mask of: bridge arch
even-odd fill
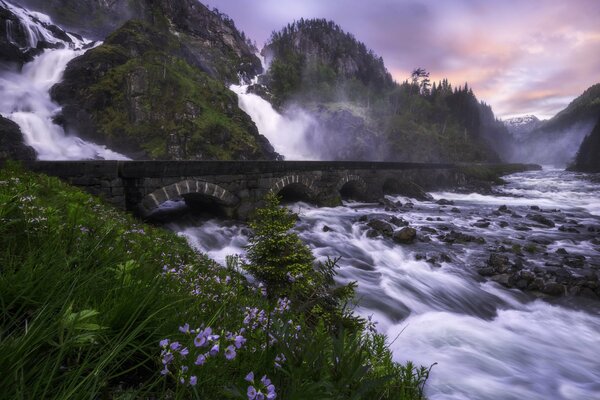
[[[382,188],[383,194],[400,194],[402,191],[402,185],[399,179],[389,177],[389,178],[385,179],[383,183]]]
[[[270,191],[282,197],[284,201],[307,201],[311,202],[315,200],[316,196],[316,192],[314,186],[315,178],[303,175],[287,175],[275,181],[275,184],[270,189]]]
[[[188,179],[158,189],[146,195],[142,200],[140,206],[143,215],[147,216],[160,207],[164,203],[170,200],[185,199],[186,203],[190,200],[198,199],[202,198],[207,199],[214,204],[223,207],[233,207],[237,205],[240,199],[224,188],[216,184],[209,182],[200,180]]]
[[[336,190],[342,198],[351,198],[359,200],[363,199],[366,195],[366,191],[367,187],[366,183],[360,176],[356,175],[344,175],[338,182],[336,186]]]

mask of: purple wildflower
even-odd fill
[[[219,344],[217,343],[211,348],[209,352],[210,356],[216,356],[218,354],[219,350]]]
[[[236,353],[235,348],[233,345],[229,345],[226,349],[225,352],[225,356],[227,360],[232,360],[236,357]]]
[[[160,344],[160,347],[166,348],[169,344],[169,339],[165,339],[161,340],[159,344]]]
[[[183,333],[189,334],[190,332],[190,327],[188,323],[183,324],[185,325],[179,327],[179,331]]]
[[[234,339],[234,344],[237,349],[240,349],[246,342],[248,340],[241,335],[237,335]]]
[[[182,345],[178,342],[174,342],[170,344],[170,346],[171,350],[175,351],[179,349],[181,346]]]
[[[202,347],[206,345],[207,339],[203,332],[200,332],[194,339],[194,345],[197,347]]]
[[[259,390],[256,395],[256,400],[264,400],[265,398],[264,394]]]
[[[199,354],[194,364],[198,366],[202,366],[206,361],[206,356],[201,354]]]
[[[261,384],[262,382],[265,387],[271,385],[271,380],[266,377],[268,376],[264,375],[261,379]]]
[[[197,377],[195,376],[191,376],[189,382],[190,386],[196,386],[197,382]]]
[[[167,365],[173,361],[174,357],[172,353],[168,352],[163,356],[162,363],[165,365]]]
[[[246,375],[245,380],[249,382],[254,382],[254,373],[252,372],[250,372]]]
[[[257,395],[257,391],[256,390],[253,386],[249,386],[247,390],[247,396],[249,400],[255,400]]]
[[[189,353],[189,352],[188,348],[184,348],[179,351],[182,357],[186,357]]]

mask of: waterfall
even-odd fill
[[[59,82],[69,61],[85,52],[84,48],[90,45],[90,41],[66,34],[70,38],[70,42],[56,38],[47,27],[51,22],[50,18],[43,14],[28,11],[0,0],[0,4],[19,18],[19,25],[26,35],[27,46],[21,50],[35,49],[41,41],[59,45],[57,49],[47,49],[24,66],[20,72],[10,71],[0,71],[0,114],[18,124],[23,134],[25,143],[35,149],[38,159],[43,160],[117,159],[126,159],[128,158],[99,145],[85,141],[75,136],[67,135],[62,127],[54,123],[53,119],[60,110],[60,106],[51,100],[49,92],[53,85]],[[7,21],[8,39],[14,44],[14,33],[16,28],[11,21]]]
[[[266,137],[277,152],[287,160],[319,160],[320,158],[315,150],[315,141],[319,138],[316,134],[317,123],[307,112],[299,108],[289,109],[282,114],[275,110],[271,103],[259,96],[247,91],[250,86],[257,83],[258,76],[249,84],[231,85],[229,89],[237,94],[239,107],[250,116],[257,127],[260,134]],[[267,69],[264,59],[258,54],[263,64],[263,70]]]

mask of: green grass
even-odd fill
[[[0,380],[0,399],[154,398],[201,399],[245,398],[249,383],[243,379],[251,371],[255,373],[254,387],[265,390],[259,378],[266,374],[271,379],[279,399],[420,399],[429,369],[394,363],[384,337],[375,333],[367,322],[352,316],[344,304],[338,304],[333,311],[322,307],[315,313],[315,305],[294,297],[288,307],[278,296],[263,296],[261,287],[250,284],[243,273],[244,261],[232,258],[227,266],[220,266],[193,251],[183,239],[172,233],[146,225],[90,196],[55,179],[26,172],[10,164],[0,171]],[[186,322],[192,330],[213,328],[209,347],[195,347],[196,332],[179,331]],[[223,354],[238,335],[246,339],[230,361]],[[194,361],[218,342],[221,348],[201,366],[194,365]],[[181,344],[176,351],[158,344],[163,339]],[[324,281],[325,286],[331,284],[333,272],[330,268]],[[167,363],[168,374],[161,375],[164,358]],[[196,386],[189,386],[191,376],[196,376]],[[184,346],[190,351],[186,357],[181,354]]]

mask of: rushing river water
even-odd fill
[[[341,256],[339,282],[357,281],[360,306],[356,311],[364,316],[374,314],[379,330],[393,339],[392,348],[397,361],[409,360],[428,366],[437,361],[427,385],[427,394],[432,399],[600,399],[600,301],[582,296],[551,297],[507,288],[480,275],[477,271],[499,247],[534,244],[537,251],[509,255],[531,268],[548,268],[546,260],[555,260],[556,249],[563,248],[570,254],[585,257],[584,265],[571,269],[571,274],[598,274],[600,266],[600,184],[583,175],[554,170],[514,174],[491,195],[450,193],[434,193],[435,200],[446,199],[455,204],[443,206],[435,202],[418,202],[399,197],[387,197],[392,202],[402,202],[402,207],[386,211],[382,205],[349,202],[334,208],[316,208],[303,203],[289,205],[300,217],[296,230],[318,258]],[[186,223],[170,223],[168,227],[181,233],[199,250],[223,263],[226,255],[243,252],[247,239],[245,226],[232,221],[202,220],[192,222],[188,219]],[[369,238],[365,219],[389,219],[393,216],[404,219],[417,229],[420,240],[410,245],[400,245],[385,237]],[[486,241],[449,244],[443,240],[445,234],[455,230]],[[530,220],[531,206],[540,207],[539,213],[556,222],[556,227],[548,227]]]

